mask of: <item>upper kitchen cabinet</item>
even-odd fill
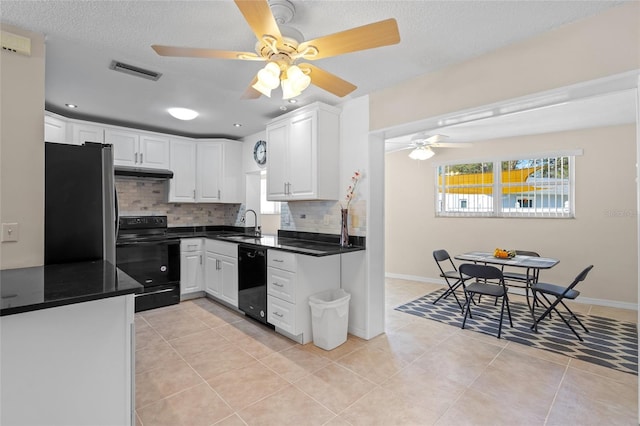
[[[339,158],[339,118],[340,110],[321,103],[315,103],[282,116],[268,124],[266,131],[267,141],[267,199],[275,201],[314,200],[337,200],[339,196],[337,165]]]
[[[223,139],[211,139],[190,142],[185,140],[172,140],[170,151],[171,162],[170,167],[175,174],[169,185],[168,202],[226,203],[239,203],[243,202],[242,181],[242,142]]]
[[[114,164],[124,166],[137,167],[158,168],[167,169],[169,164],[169,139],[164,137],[121,129],[113,128],[106,128],[104,134],[104,142],[108,144],[112,144],[114,148]]]
[[[70,128],[72,143],[80,146],[86,142],[105,143],[105,129],[101,126],[79,122],[70,122]]]
[[[45,114],[44,118],[45,120],[44,133],[45,137],[45,141],[49,142],[62,143],[67,143],[67,124],[64,120]]]

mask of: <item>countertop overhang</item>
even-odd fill
[[[0,316],[16,314],[118,296],[142,292],[143,286],[108,261],[101,260],[95,261],[67,263],[24,268],[0,270],[0,301]]]

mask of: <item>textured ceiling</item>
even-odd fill
[[[267,121],[293,107],[281,100],[277,91],[271,99],[243,100],[239,99],[263,63],[234,60],[159,57],[149,46],[155,44],[248,51],[253,51],[256,40],[233,1],[19,1],[1,0],[0,15],[2,22],[46,35],[46,109],[61,112],[66,102],[80,105],[75,113],[99,121],[118,123],[190,136],[226,137],[239,138],[263,130]],[[401,44],[319,60],[313,63],[359,87],[345,99],[358,97],[403,81],[474,57],[619,5],[621,1],[425,1],[408,0],[388,1],[300,1],[293,1],[297,12],[289,24],[300,31],[306,40],[392,17],[398,21]],[[108,67],[113,59],[162,73],[161,79],[155,82],[112,71]],[[345,100],[312,86],[299,97],[298,106],[319,100],[335,106]],[[165,110],[175,106],[192,108],[200,112],[200,117],[190,122],[174,121]],[[233,128],[233,123],[243,123],[241,128]]]

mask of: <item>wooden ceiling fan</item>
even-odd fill
[[[344,97],[358,87],[331,73],[309,63],[300,61],[310,61],[373,48],[396,44],[400,41],[397,23],[393,18],[354,28],[311,40],[304,41],[282,35],[278,22],[284,23],[282,19],[276,20],[268,0],[234,0],[258,40],[255,47],[255,52],[227,51],[212,49],[151,45],[155,52],[161,56],[230,59],[256,61],[266,61],[267,65],[260,70],[243,96],[250,99],[259,98],[261,94],[270,96],[271,90],[281,85],[284,99],[292,98],[300,94],[309,84],[313,84],[339,97]],[[286,0],[271,0],[279,6],[285,5],[293,10],[293,5]]]

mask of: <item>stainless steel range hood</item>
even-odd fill
[[[169,179],[173,178],[173,173],[171,170],[163,169],[143,168],[124,166],[114,166],[114,176],[127,177],[143,178],[152,179]]]

